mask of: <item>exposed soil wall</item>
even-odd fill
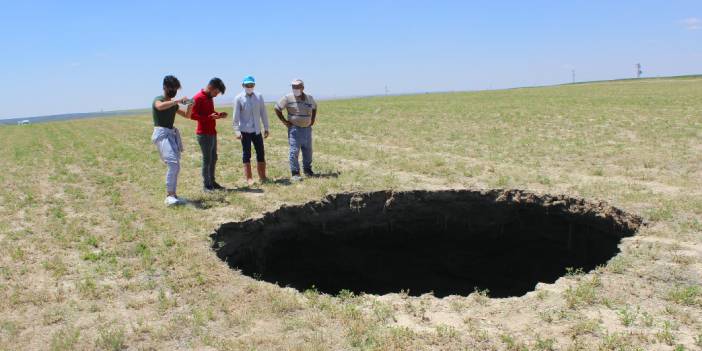
[[[551,283],[563,275],[568,267],[590,270],[605,263],[619,252],[618,245],[622,237],[632,236],[643,222],[640,218],[603,203],[562,196],[538,195],[520,190],[449,190],[443,191],[377,192],[357,194],[349,193],[330,195],[320,201],[297,206],[285,206],[260,218],[238,223],[223,224],[212,236],[214,249],[219,257],[247,275],[283,286],[290,286],[300,290],[316,287],[321,292],[335,294],[344,289],[359,293],[381,294],[404,291],[414,296],[432,291],[438,298],[454,294],[466,295],[477,289],[487,289],[492,297],[520,296],[532,290],[538,282]]]

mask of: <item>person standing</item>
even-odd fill
[[[292,92],[282,97],[275,106],[275,112],[277,116],[288,129],[289,153],[289,162],[292,180],[297,181],[301,180],[299,162],[299,154],[302,150],[303,166],[304,175],[311,177],[315,175],[312,169],[313,150],[312,147],[312,127],[315,123],[317,112],[317,106],[315,101],[311,95],[305,94],[304,89],[304,83],[301,79],[296,79],[291,82]],[[287,119],[283,114],[284,108],[287,112]]]
[[[237,95],[234,101],[234,113],[233,128],[237,139],[241,140],[243,155],[244,174],[248,184],[253,186],[253,179],[251,163],[251,144],[253,143],[256,152],[257,168],[259,179],[263,182],[267,181],[264,143],[263,139],[269,137],[269,122],[263,96],[254,91],[255,85],[255,80],[253,76],[248,76],[243,79],[242,84],[244,91]],[[261,129],[261,121],[263,125],[263,135]]]
[[[173,100],[181,86],[179,80],[171,74],[163,78],[163,95],[156,96],[152,103],[152,114],[154,129],[151,139],[153,144],[157,147],[161,160],[167,165],[166,180],[166,184],[167,196],[164,203],[168,206],[181,205],[185,203],[182,199],[178,198],[176,190],[178,177],[180,169],[180,160],[183,149],[182,141],[178,129],[174,127],[175,117],[177,114],[189,119],[192,105],[186,96],[179,99]],[[186,110],[180,109],[178,103],[188,105]]]
[[[206,193],[216,190],[226,189],[215,181],[215,168],[218,157],[217,150],[217,141],[216,120],[227,117],[227,112],[216,112],[214,108],[214,103],[213,99],[219,95],[225,93],[226,88],[221,79],[215,77],[211,79],[206,87],[196,94],[193,98],[193,104],[191,116],[190,118],[197,121],[196,135],[198,143],[202,152],[202,167],[203,189]]]

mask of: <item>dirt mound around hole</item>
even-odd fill
[[[619,252],[618,247],[621,238],[633,235],[642,223],[641,218],[603,203],[564,196],[539,195],[521,190],[448,190],[444,191],[426,191],[351,193],[330,195],[321,200],[297,206],[285,206],[258,219],[223,224],[212,236],[214,249],[220,258],[246,275],[284,286],[289,286],[302,291],[314,287],[321,292],[335,294],[344,289],[357,293],[382,294],[405,291],[414,296],[430,292],[439,297],[451,295],[468,295],[476,289],[488,290],[491,297],[521,296],[534,289],[537,282],[552,283],[566,273],[567,268],[580,268],[587,272],[605,263]]]

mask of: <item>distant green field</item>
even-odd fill
[[[286,131],[270,111],[272,131],[266,142],[269,176],[280,182],[246,188],[241,171],[241,147],[231,131],[231,118],[219,122],[218,182],[240,191],[214,194],[201,194],[200,155],[194,136],[194,122],[177,117],[185,145],[178,193],[203,206],[168,209],[163,206],[165,168],[151,142],[151,115],[80,120],[0,128],[0,350],[148,349],[303,350],[353,349],[396,350],[491,350],[692,350],[702,348],[702,77],[684,77],[672,79],[632,80],[498,91],[368,98],[320,102],[318,123],[314,128],[315,170],[321,173],[339,172],[339,176],[288,184]],[[621,255],[591,273],[571,275],[521,298],[489,299],[479,292],[466,297],[329,295],[281,288],[234,272],[211,252],[209,234],[221,223],[253,217],[287,204],[304,203],[335,192],[392,189],[516,188],[602,200],[644,217],[650,224],[634,237],[623,241]]]

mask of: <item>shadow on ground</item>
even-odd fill
[[[315,175],[311,176],[308,177],[312,178],[338,178],[340,174],[340,172],[326,172],[324,173],[316,173]]]
[[[186,199],[186,206],[190,206],[199,209],[207,209],[219,206],[224,206],[231,205],[231,203],[227,197],[228,194],[237,193],[247,193],[260,194],[265,193],[263,189],[244,186],[245,187],[227,188],[210,193],[206,193],[195,197]]]
[[[323,179],[334,178],[338,178],[340,174],[340,172],[326,172],[322,173],[318,173],[312,176],[306,176],[302,179],[304,180],[304,178]],[[285,178],[277,178],[270,181],[270,183],[278,185],[282,185],[287,186],[292,184],[291,178],[287,177],[283,177]]]

